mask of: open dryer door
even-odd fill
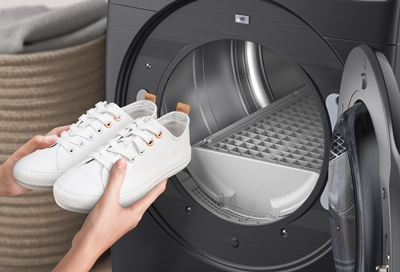
[[[342,80],[339,103],[339,118],[332,136],[329,170],[329,208],[333,253],[337,271],[396,271],[400,268],[399,251],[399,218],[397,210],[399,206],[399,156],[397,147],[399,140],[400,94],[391,67],[383,54],[374,51],[366,46],[361,46],[354,49],[350,54],[346,63]]]

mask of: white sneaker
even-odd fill
[[[108,181],[113,164],[121,157],[127,159],[127,174],[121,189],[119,201],[122,206],[126,207],[144,196],[161,181],[174,175],[184,169],[191,159],[191,150],[189,134],[189,117],[183,112],[171,112],[156,120],[148,117],[137,119],[137,124],[129,124],[116,138],[111,140],[105,146],[94,153],[85,161],[70,170],[56,181],[53,189],[56,203],[64,209],[75,212],[88,213],[92,210],[103,193]]]
[[[39,189],[51,189],[57,179],[70,169],[84,160],[97,149],[105,144],[110,139],[115,137],[119,131],[129,124],[133,123],[135,119],[144,116],[150,116],[156,119],[157,106],[152,102],[145,100],[132,103],[122,108],[113,103],[99,102],[96,106],[80,117],[78,122],[71,125],[70,129],[62,133],[55,144],[47,148],[36,151],[22,158],[15,164],[13,173],[16,181],[22,187],[35,190]]]

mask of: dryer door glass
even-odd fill
[[[339,119],[334,131],[331,148],[329,171],[329,209],[333,250],[337,272],[354,271],[372,271],[382,259],[382,212],[380,198],[379,168],[378,149],[373,125],[368,110],[363,103],[359,102],[343,113]]]

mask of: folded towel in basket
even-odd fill
[[[105,0],[87,0],[71,5],[52,9],[45,6],[24,6],[0,10],[0,54],[12,54],[40,52],[59,49],[82,44],[99,37],[106,32],[106,26],[107,4]]]

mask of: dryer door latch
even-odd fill
[[[381,272],[389,272],[389,265],[379,265],[381,266],[376,266],[376,271]]]

